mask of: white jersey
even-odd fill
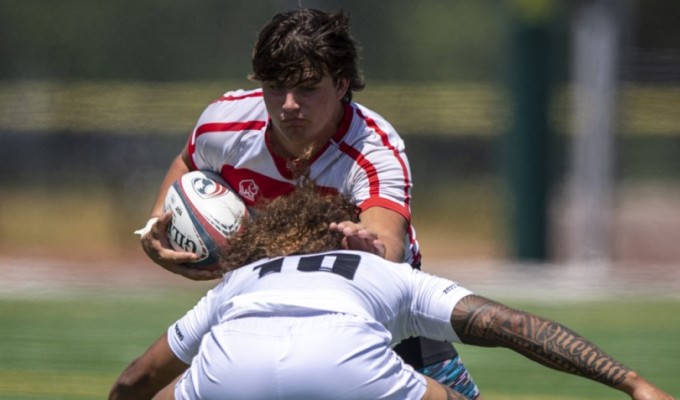
[[[270,120],[263,101],[262,90],[241,90],[229,92],[208,106],[200,117],[188,143],[188,149],[193,168],[218,172],[239,194],[248,206],[254,206],[261,198],[271,199],[291,192],[295,185],[287,160],[275,154],[270,147],[267,129]],[[321,187],[329,191],[342,194],[351,199],[362,211],[377,205],[397,212],[410,222],[412,214],[410,210],[412,179],[403,141],[392,126],[378,114],[356,103],[345,103],[344,118],[331,140],[313,159],[310,168],[310,177]],[[413,227],[409,226],[404,242],[406,251],[405,262],[415,265],[420,262],[419,248]]]
[[[459,300],[472,293],[454,282],[414,269],[406,263],[397,264],[368,253],[352,251],[335,251],[323,253],[262,260],[231,272],[190,311],[168,330],[169,344],[176,356],[187,363],[196,355],[203,336],[212,331],[212,336],[226,322],[250,316],[302,316],[317,312],[346,314],[356,316],[369,323],[382,326],[390,337],[390,344],[394,345],[409,337],[420,336],[443,341],[460,342],[450,323],[451,312]]]

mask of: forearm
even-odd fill
[[[423,376],[427,382],[427,388],[422,400],[469,400],[467,397],[460,393],[455,391],[451,388],[427,376]]]
[[[163,212],[163,206],[166,195],[170,187],[180,176],[190,171],[188,160],[188,156],[184,150],[182,153],[175,158],[171,164],[162,182],[152,208],[151,215],[153,217],[159,217]]]
[[[621,386],[632,371],[614,359],[588,340],[561,324],[527,313],[512,309],[479,296],[466,296],[456,307],[452,320],[455,330],[463,342],[484,346],[499,346],[509,348],[543,365],[560,371],[582,376],[621,390],[627,391]]]
[[[363,211],[360,215],[360,223],[377,236],[377,239],[381,241],[385,247],[385,253],[384,258],[396,262],[403,262],[405,257],[405,238],[408,227],[407,221],[399,214],[391,210],[380,207],[373,207]]]
[[[142,399],[150,399],[170,383],[179,372],[175,376],[165,371],[159,371],[149,366],[148,355],[147,354],[134,360],[121,375],[115,383],[109,394],[109,400],[114,400],[123,399],[127,400]]]
[[[128,400],[137,399],[150,399],[184,372],[189,366],[174,356],[168,344],[167,334],[163,334],[143,355],[135,359],[123,372],[114,384],[109,394],[109,400],[124,399]]]
[[[139,360],[135,360],[124,373],[116,382],[110,392],[108,399],[111,400],[125,399],[129,400],[140,399],[149,399],[159,391],[161,387],[155,387],[151,383],[151,379],[145,376],[135,380],[131,375],[134,374],[135,364]]]
[[[391,261],[396,262],[403,262],[405,257],[404,245],[403,244],[403,238],[390,237],[385,235],[383,235],[381,240],[385,246],[385,254],[384,258]]]

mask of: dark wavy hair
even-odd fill
[[[244,229],[231,239],[229,244],[223,249],[220,259],[221,268],[225,271],[230,271],[260,259],[297,254],[307,254],[340,249],[342,245],[343,235],[337,232],[329,232],[329,222],[353,221],[357,223],[359,212],[357,207],[344,196],[323,192],[310,180],[304,179],[289,195],[279,197],[267,203],[257,216],[244,225]]]
[[[320,81],[326,71],[337,84],[341,78],[349,80],[349,86],[344,99],[349,102],[352,98],[352,92],[361,90],[366,86],[358,66],[359,46],[350,33],[349,16],[343,12],[330,13],[315,9],[300,9],[278,14],[259,32],[252,56],[252,72],[249,76],[250,79],[262,82],[277,82],[289,88],[307,80]]]

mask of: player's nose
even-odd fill
[[[293,91],[290,90],[286,92],[284,100],[283,107],[284,111],[291,111],[298,110],[299,108],[299,104]]]

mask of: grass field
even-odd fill
[[[90,293],[77,295],[15,299],[0,299],[0,352],[3,361],[0,367],[0,399],[103,399],[112,382],[123,368],[141,352],[202,295],[203,289],[190,290],[110,293]],[[511,301],[512,305],[565,323],[596,342],[607,351],[676,396],[680,394],[680,343],[677,338],[680,330],[680,302],[673,300],[629,300],[622,303],[610,300],[599,302],[579,302],[541,306],[529,301]],[[539,367],[508,350],[475,348],[468,346],[457,346],[464,360],[488,399],[622,399],[626,397],[599,384]]]

